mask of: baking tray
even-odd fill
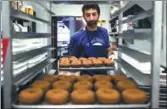
[[[58,62],[58,68],[59,70],[70,71],[76,71],[89,70],[115,70],[115,67],[113,66],[106,66],[92,67],[94,66],[90,67],[60,67],[59,64],[59,60]]]
[[[124,101],[119,100],[121,101],[117,104],[101,104],[96,101],[94,104],[85,104],[87,105],[74,104],[70,101],[65,104],[61,105],[55,105],[47,104],[44,100],[43,98],[40,103],[32,105],[29,105],[21,104],[18,102],[18,98],[16,96],[15,100],[12,105],[14,108],[25,109],[23,108],[29,109],[27,108],[32,108],[37,109],[35,108],[44,109],[48,109],[55,108],[53,109],[66,108],[79,108],[77,109],[84,108],[118,108],[116,109],[124,108],[128,108],[126,109],[133,108],[149,108],[151,103],[150,102],[150,97],[149,100],[144,104],[126,104],[122,102]],[[29,87],[28,85],[27,87]]]

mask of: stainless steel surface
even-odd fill
[[[26,59],[31,59],[29,58],[34,57],[41,54],[45,52],[47,52],[48,49],[52,47],[50,46],[46,46],[41,48],[31,50],[29,51],[22,52],[20,53],[14,54],[13,59],[14,61],[19,60],[17,61],[21,60],[22,61],[21,59],[25,60]]]
[[[0,60],[1,58],[1,54],[2,52],[1,48],[2,46],[1,47],[2,43],[2,38],[1,40],[2,36],[1,38],[2,34],[2,33],[1,24],[0,26],[0,53],[1,51],[0,56]],[[0,1],[0,25],[1,23],[2,24],[1,14],[2,8],[2,4],[1,0]],[[1,64],[2,66],[1,62],[3,61],[0,61],[0,71],[1,73],[0,78],[4,77],[3,76],[1,71],[2,69]],[[0,85],[2,85],[1,81],[2,82],[1,80]],[[0,92],[1,94],[1,90],[0,88]]]
[[[137,3],[134,1],[129,2],[127,5],[126,5],[120,8],[120,10],[114,13],[113,14],[111,20],[118,16],[119,16],[119,14],[124,12],[129,9]]]
[[[66,68],[59,68],[59,70],[70,70],[74,71],[74,70],[78,71],[85,70],[114,70],[116,68],[114,67],[107,67],[103,66],[105,67],[91,67],[89,68],[85,67],[73,68],[74,67]]]
[[[9,21],[11,21],[10,16],[11,12],[10,9],[10,5],[11,5],[9,1],[3,1],[2,4],[2,24],[3,34],[3,38],[9,39],[7,40],[9,41],[8,44],[7,51],[4,64],[4,91],[5,92],[3,96],[4,100],[4,108],[9,108],[7,109],[11,108],[12,100],[13,89],[12,89],[13,73],[12,67],[13,69],[12,60],[12,39],[11,41],[12,34],[11,30],[12,30],[11,22]]]
[[[134,29],[134,31],[133,32],[129,31],[124,31],[123,33],[119,34],[120,35],[115,37],[117,38],[130,39],[144,40],[149,40],[148,36],[149,37],[151,37],[152,33],[151,35],[152,31],[151,29],[141,29],[143,30],[138,29]]]
[[[50,109],[48,108],[52,109],[55,108],[53,109],[66,108],[79,108],[77,109],[86,108],[111,108],[109,109],[114,108],[114,109],[118,108],[116,109],[124,108],[128,108],[126,109],[133,108],[149,108],[150,104],[150,103],[146,104],[139,104],[129,105],[121,104],[117,105],[119,104],[111,105],[106,105],[102,104],[98,105],[100,104],[90,105],[73,105],[69,104],[63,105],[50,105],[44,104],[40,105],[42,104],[38,105],[21,105],[13,104],[12,106],[15,108],[23,109],[24,108],[32,108],[36,109],[34,108],[45,109],[43,108]]]
[[[154,15],[153,20],[153,34],[152,51],[152,62],[151,66],[152,78],[152,98],[151,102],[152,104],[152,108],[158,108],[159,106],[159,92],[160,86],[159,82],[160,78],[159,72],[160,68],[161,54],[161,47],[162,31],[162,11],[163,13],[162,8],[163,4],[162,1],[154,1],[153,6],[154,6],[153,9],[154,9],[153,12]]]
[[[18,10],[12,9],[11,10],[11,14],[12,12],[11,16],[14,18],[22,19],[31,21],[36,22],[43,23],[50,24],[50,22],[36,17],[25,13]]]
[[[147,52],[143,51],[139,51],[138,49],[127,47],[125,45],[123,46],[119,45],[119,48],[122,49],[129,49],[130,51],[134,51],[140,53],[138,54],[148,55],[146,56],[151,56],[151,54]]]
[[[120,67],[121,71],[125,73],[127,75],[131,77],[140,85],[151,85],[151,75],[149,74],[147,74],[141,71],[137,68],[133,66],[127,62],[126,61],[126,60],[121,59],[121,58],[120,56],[118,60],[116,60],[116,61]],[[142,82],[141,80],[142,77]]]
[[[49,14],[54,15],[55,13],[49,9],[40,2],[38,1],[33,1],[45,9]]]
[[[32,38],[30,39],[35,38],[50,38],[51,37],[51,33],[40,33],[26,32],[16,32],[15,35],[16,36],[12,38],[24,39],[27,38]]]
[[[126,55],[130,57],[131,58],[135,59],[136,60],[141,64],[147,62],[151,62],[151,55],[149,55],[139,52],[135,50],[130,49],[125,47],[122,47],[122,49],[120,49],[121,54],[120,52],[120,54],[121,56]],[[131,63],[130,59],[129,61],[128,59],[128,63]]]
[[[137,15],[134,15],[134,16],[120,22],[119,24],[122,24],[131,22],[135,22],[135,21],[143,19],[149,17],[153,15],[153,10],[151,9],[149,10],[148,10]]]
[[[14,85],[17,85],[15,86],[19,85],[23,85],[30,81],[31,80],[37,75],[40,73],[41,73],[41,71],[51,63],[52,63],[56,60],[54,59],[55,60],[52,59],[48,60],[50,59],[46,59],[46,60],[38,64],[33,67],[26,70],[19,75],[16,75],[15,79],[14,77]]]

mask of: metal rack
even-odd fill
[[[46,31],[46,33],[24,32],[15,32],[13,28],[12,20],[16,20],[19,19],[19,20],[35,22],[41,24],[46,24],[49,29],[51,25],[51,17],[52,11],[51,11],[42,5],[40,3],[40,6],[44,7],[46,11],[50,14],[49,20],[48,21],[25,13],[11,8],[11,2],[9,1],[3,1],[2,4],[2,23],[3,35],[2,33],[3,39],[1,40],[6,40],[8,41],[6,54],[4,66],[4,86],[3,84],[4,92],[4,108],[11,108],[12,106],[13,98],[12,98],[15,93],[16,92],[14,87],[18,88],[18,86],[27,84],[30,81],[38,75],[38,74],[43,73],[44,69],[46,71],[44,73],[48,73],[50,69],[51,64],[56,60],[51,58],[51,50],[52,50],[56,49],[51,47],[51,41],[48,41],[52,38],[51,33],[51,29],[50,31]],[[40,46],[32,48],[28,50],[26,50],[19,52],[14,52],[13,49],[14,48],[13,44],[13,40],[18,40],[18,42],[23,40],[36,39],[42,39],[43,41],[43,38],[47,40],[47,45],[45,46]],[[19,64],[18,69],[25,67],[25,69],[19,73],[15,74],[14,71],[14,64],[17,63],[24,63],[22,62],[26,63],[21,66]],[[43,53],[47,54],[35,61],[35,60],[30,63],[29,59],[30,61],[36,57],[40,57]]]
[[[126,74],[134,78],[139,84],[144,85],[152,86],[151,105],[152,108],[158,108],[160,101],[159,103],[160,98],[159,94],[160,86],[159,82],[160,83],[159,79],[160,75],[159,73],[161,61],[161,47],[162,29],[161,27],[166,25],[167,24],[162,24],[163,11],[164,11],[162,7],[165,2],[159,1],[153,1],[155,2],[150,1],[150,3],[153,3],[153,8],[145,11],[125,20],[122,20],[123,14],[123,13],[131,7],[136,4],[135,0],[134,2],[132,1],[117,12],[113,15],[112,19],[118,16],[119,21],[117,22],[120,22],[116,25],[119,26],[119,35],[115,38],[118,38],[119,42],[118,59],[117,61],[119,69]],[[131,31],[122,31],[122,24],[132,22],[132,23],[139,20],[143,19],[148,17],[152,17],[153,19],[153,27],[150,29],[143,29],[139,31],[136,31],[140,29],[135,29]],[[148,67],[144,66],[147,62]],[[148,69],[143,69],[143,68],[147,68]],[[141,67],[141,65],[143,66],[145,67]],[[165,37],[167,36],[162,36]]]
[[[25,52],[18,55],[13,55],[12,50],[12,39],[14,38],[18,39],[31,38],[51,38],[50,33],[42,33],[44,34],[38,33],[15,33],[12,31],[12,27],[10,22],[11,18],[17,18],[29,20],[35,22],[42,22],[50,25],[51,22],[32,16],[16,10],[11,9],[10,2],[8,1],[3,1],[3,8],[2,6],[3,12],[3,22],[3,28],[5,28],[3,32],[3,38],[9,39],[8,49],[4,66],[4,99],[5,103],[4,107],[7,108],[22,108],[20,109],[27,108],[64,108],[149,108],[150,106],[153,108],[158,108],[161,101],[159,101],[159,96],[163,95],[159,91],[160,87],[158,83],[159,83],[159,76],[160,60],[161,38],[161,28],[162,24],[161,20],[162,16],[162,1],[155,1],[150,3],[154,4],[153,10],[149,10],[145,12],[135,16],[132,18],[125,21],[121,20],[123,12],[133,6],[136,2],[131,2],[119,10],[119,12],[115,13],[112,18],[119,17],[119,24],[116,26],[119,26],[119,36],[117,37],[119,40],[119,47],[122,47],[118,50],[120,59],[118,62],[120,69],[124,68],[126,70],[122,70],[122,72],[127,71],[130,76],[137,80],[145,78],[145,80],[149,81],[152,86],[151,101],[146,104],[134,105],[126,105],[122,104],[110,105],[101,105],[97,104],[91,105],[74,105],[70,104],[60,105],[49,105],[44,103],[37,105],[24,105],[18,104],[12,99],[13,93],[13,85],[24,85],[41,72],[42,69],[46,67],[55,60],[50,57],[46,58],[45,60],[20,74],[15,77],[13,75],[13,66],[12,59],[23,61],[29,59],[38,55],[45,51],[50,52],[47,50],[51,47],[49,45],[45,47]],[[139,56],[150,57],[150,59],[152,70],[151,69],[152,74],[147,78],[144,73],[135,68],[132,64],[129,64],[129,62],[122,59],[121,53],[125,53],[132,57],[136,54]],[[147,31],[141,31],[139,32],[135,31],[134,33],[124,32],[121,31],[121,27],[123,23],[139,20],[149,16],[153,16],[153,24],[154,24],[153,28]],[[122,39],[143,40],[151,40],[152,49],[152,53],[151,50],[147,53],[146,51],[137,48],[132,45],[130,46],[122,44]],[[64,68],[59,68],[59,70],[78,70],[77,68],[72,68],[68,69]],[[27,56],[23,60],[20,58],[26,56],[26,54],[32,55],[32,57]],[[87,70],[90,68],[81,68],[80,70]],[[154,36],[151,39],[150,35]],[[107,69],[114,69],[111,67]],[[83,0],[88,1],[90,0]],[[74,1],[70,0],[68,1]],[[106,0],[104,1],[110,1]],[[142,37],[139,36],[142,35]],[[38,53],[35,52],[38,51]],[[98,1],[100,0],[95,0]]]

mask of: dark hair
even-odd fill
[[[91,9],[96,9],[98,14],[100,14],[100,9],[98,4],[85,4],[82,8],[82,10],[83,14],[85,10],[89,9],[93,8]]]

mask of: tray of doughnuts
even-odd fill
[[[64,70],[114,70],[115,68],[114,66],[115,62],[113,60],[105,58],[106,57],[97,57],[99,58],[94,57],[84,58],[86,57],[77,58],[73,56],[68,56],[70,57],[61,57],[58,64],[59,64],[58,67],[59,65],[59,69]]]
[[[135,81],[130,78],[126,77],[126,75],[118,74],[114,75],[96,75],[92,76],[88,75],[82,75],[78,76],[74,75],[46,75],[39,80],[35,81],[37,85],[31,85],[35,88],[31,88],[23,90],[21,91],[24,91],[23,95],[21,97],[21,92],[18,94],[18,98],[14,104],[13,103],[13,107],[22,109],[25,108],[45,108],[49,109],[50,108],[81,108],[86,106],[88,108],[100,108],[98,107],[105,108],[148,108],[150,105],[149,101],[149,97],[147,93],[148,92],[142,89],[144,88],[139,87]],[[49,82],[50,86],[50,87],[45,83],[41,81],[45,81]],[[44,93],[43,93],[38,89],[40,88],[46,92]],[[32,97],[32,99],[29,98]],[[28,101],[31,100],[31,102]]]

